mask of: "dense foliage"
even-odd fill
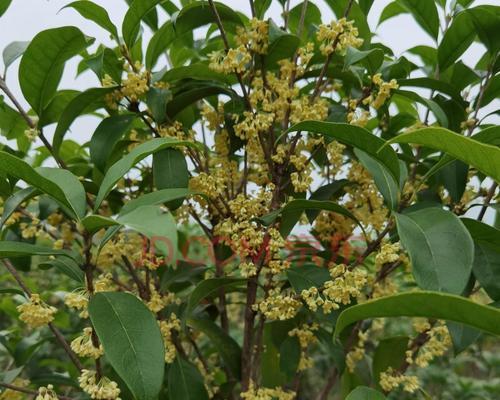
[[[60,12],[77,13],[107,31],[116,45],[105,47],[74,26],[57,27],[38,33],[29,43],[13,42],[3,52],[5,70],[19,62],[19,72],[1,76],[0,131],[3,136],[0,163],[1,231],[0,260],[0,399],[168,399],[172,400],[235,399],[400,399],[409,398],[492,399],[500,396],[497,336],[500,331],[500,228],[499,224],[500,136],[498,101],[500,94],[500,7],[463,0],[393,0],[382,12],[379,23],[404,12],[433,40],[434,46],[415,46],[398,58],[370,29],[366,19],[374,0],[328,0],[324,1],[250,0],[250,17],[234,10],[229,2],[132,0],[119,30],[104,7],[90,1],[73,1]],[[83,91],[59,88],[67,60],[79,59],[77,74],[92,71],[95,85]],[[94,115],[101,120],[88,143],[78,117]],[[474,41],[484,55],[469,66],[461,58]],[[324,6],[333,10],[334,21],[321,20]],[[24,100],[9,89],[17,78]],[[0,0],[0,17],[12,1]]]

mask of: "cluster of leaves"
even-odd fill
[[[98,45],[74,25],[44,30],[28,42],[14,42],[3,51],[5,71],[0,79],[0,133],[7,139],[0,152],[1,240],[0,364],[6,372],[0,375],[1,399],[17,390],[32,397],[40,386],[54,385],[59,398],[90,398],[77,382],[83,369],[117,382],[122,399],[258,399],[327,398],[331,392],[351,400],[398,396],[381,383],[381,375],[392,370],[399,379],[414,368],[407,355],[415,358],[432,337],[433,326],[444,320],[456,353],[462,352],[486,335],[500,336],[500,232],[499,227],[500,127],[494,123],[500,111],[494,109],[500,95],[500,6],[475,5],[466,0],[394,0],[382,12],[379,23],[405,12],[431,37],[436,46],[416,46],[398,58],[386,44],[378,43],[366,20],[374,0],[325,0],[338,20],[351,19],[363,44],[336,51],[344,31],[336,35],[331,53],[322,52],[318,33],[322,21],[320,8],[309,0],[291,8],[288,0],[250,0],[252,19],[222,3],[198,1],[132,0],[119,31],[104,8],[90,1],[73,1],[62,12],[76,12],[108,32],[116,47]],[[296,92],[284,105],[283,116],[252,137],[238,134],[238,124],[262,114],[261,104],[252,100],[258,77],[266,90],[266,77],[282,79]],[[368,279],[359,292],[330,314],[310,306],[303,294],[312,288],[321,291],[332,281],[332,265],[345,264],[347,271],[367,270]],[[265,22],[265,50],[245,50],[239,56],[250,54],[244,69],[226,73],[213,66],[215,53],[225,58],[237,47],[256,22]],[[29,301],[32,291],[60,309],[48,326],[32,331],[19,321],[16,305]],[[58,88],[68,59],[79,58],[78,73],[95,73],[97,85],[80,92]],[[430,327],[417,334],[408,329],[394,337],[387,329],[375,329],[377,318],[426,318]],[[86,327],[92,327],[92,345],[105,353],[98,358],[78,357],[69,343]],[[236,243],[249,231],[233,231],[229,241],[217,234],[228,220],[254,231],[255,249]],[[89,319],[64,307],[64,294],[83,289]],[[88,143],[81,143],[77,119],[87,114],[102,118]],[[20,57],[18,80],[28,111],[9,89],[5,72]],[[405,252],[394,260],[377,264],[385,246],[400,242]],[[298,227],[310,231],[314,243],[297,237],[290,246],[276,245]],[[473,67],[460,59],[475,41],[485,53]],[[384,82],[396,82],[381,103],[374,106],[377,77]],[[268,315],[260,305],[283,300],[295,304]],[[342,145],[341,165],[334,168],[329,155],[329,145]],[[304,191],[292,182],[307,170],[312,181]],[[326,240],[318,225],[320,216],[336,228]],[[283,19],[267,20],[271,4],[283,9]],[[269,258],[287,265],[277,273],[267,271]],[[356,349],[363,352],[354,369],[345,364]],[[332,222],[336,217],[353,224],[347,234]],[[302,73],[296,72],[305,47],[311,53]],[[356,180],[354,172],[359,165],[369,182]],[[163,331],[174,315],[179,327]],[[396,289],[381,294],[381,286],[391,283]],[[304,166],[289,159],[306,154]],[[261,189],[272,193],[269,202],[257,192]],[[367,341],[357,342],[366,332],[376,332]],[[377,210],[369,203],[372,198],[381,199]],[[1,1],[0,17],[11,2]],[[303,345],[300,333],[314,337]],[[145,28],[153,33],[149,41],[143,38]],[[313,118],[323,106],[327,116]],[[367,117],[361,122],[352,116],[358,112]],[[159,9],[169,17],[160,24]],[[288,76],[283,70],[290,65],[296,69]],[[305,100],[302,111],[293,102]],[[366,204],[355,204],[361,194]],[[382,212],[383,222],[374,220]]]

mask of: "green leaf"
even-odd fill
[[[117,29],[110,19],[107,11],[102,7],[90,1],[86,0],[78,0],[80,1],[75,1],[62,8],[73,8],[83,17],[94,22],[114,36],[114,38],[118,40],[118,33]]]
[[[320,134],[328,138],[336,140],[344,144],[358,148],[376,159],[386,166],[396,180],[399,181],[399,170],[400,172],[399,162],[396,153],[389,146],[385,147],[378,151],[386,142],[382,139],[374,135],[366,129],[352,125],[343,123],[324,122],[316,121],[303,121],[289,128],[287,132],[306,131]]]
[[[230,287],[238,286],[242,285],[246,283],[246,279],[224,278],[213,278],[209,279],[206,279],[200,282],[194,289],[190,295],[186,312],[187,315],[191,314],[192,312],[202,300],[208,297],[212,297],[218,293],[220,289]]]
[[[346,52],[344,64],[344,68],[346,68],[357,63],[361,62],[366,67],[368,72],[372,75],[376,73],[382,64],[384,57],[384,52],[378,48],[374,48],[370,50],[362,51],[356,49],[352,47],[348,47]]]
[[[453,157],[458,159],[476,168],[480,171],[489,176],[500,183],[500,148],[490,145],[481,143],[473,138],[465,137],[443,128],[424,128],[399,135],[387,142],[387,144],[394,143],[413,143],[430,147],[447,153]]]
[[[423,105],[429,109],[433,113],[440,125],[444,127],[448,127],[448,119],[443,109],[434,101],[423,97],[414,92],[397,89],[392,91],[394,95],[402,96],[414,102],[419,103]]]
[[[454,353],[456,355],[467,349],[473,343],[478,340],[482,333],[476,329],[470,327],[463,324],[448,321],[446,324],[453,343]]]
[[[24,53],[30,42],[28,41],[14,41],[4,48],[3,53],[2,52],[5,70],[18,58]]]
[[[184,79],[207,80],[222,82],[227,84],[232,82],[231,77],[214,71],[209,68],[207,64],[197,63],[186,66],[182,66],[170,69],[163,74],[160,80],[167,82],[172,82]]]
[[[353,220],[355,222],[363,229],[360,223],[354,215],[345,208],[332,201],[307,200],[303,199],[294,199],[289,202],[282,208],[259,218],[260,222],[267,226],[274,222],[281,215],[280,232],[283,237],[287,237],[299,219],[302,213],[307,210],[324,210],[334,212],[342,215]]]
[[[134,295],[121,292],[100,292],[91,297],[88,309],[93,326],[103,346],[107,360],[127,385],[137,400],[157,400],[164,376],[164,345],[158,324],[152,312]]]
[[[19,190],[6,199],[3,205],[3,212],[2,216],[0,220],[0,230],[5,223],[18,207],[24,202],[34,197],[40,193],[38,189],[30,187]]]
[[[46,268],[55,267],[59,271],[72,279],[77,282],[81,284],[85,284],[84,274],[83,270],[79,266],[73,259],[63,257],[59,257],[52,260],[48,260],[38,265],[42,269]]]
[[[79,92],[75,90],[62,90],[57,92],[49,103],[44,110],[43,114],[39,120],[38,124],[38,128],[42,128],[58,121],[62,113],[69,103]]]
[[[344,400],[385,400],[386,398],[383,393],[371,388],[364,386],[359,386],[352,390]]]
[[[434,0],[398,0],[400,4],[412,14],[418,24],[428,33],[429,33],[434,40],[437,40],[439,32],[439,18],[436,6]]]
[[[6,12],[12,1],[13,0],[2,0],[0,3],[0,17]]]
[[[119,225],[119,223],[111,218],[100,215],[93,214],[85,217],[81,220],[82,224],[87,231],[92,234],[102,229],[110,226]]]
[[[128,9],[123,21],[122,28],[122,32],[124,41],[127,47],[130,49],[132,48],[138,35],[141,21],[152,10],[163,0],[134,0]]]
[[[161,124],[165,122],[167,115],[166,116],[167,106],[167,102],[173,99],[170,90],[163,88],[150,87],[148,91],[146,101],[148,108],[157,124]]]
[[[177,354],[177,356],[175,360],[169,369],[167,378],[169,398],[179,400],[208,400],[209,397],[205,387],[203,378],[197,367]]]
[[[469,47],[472,43],[476,34],[475,26],[469,14],[465,10],[455,16],[445,33],[438,48],[438,62],[440,71],[444,71],[454,63]]]
[[[372,176],[378,189],[384,198],[386,203],[391,210],[396,210],[399,200],[399,192],[398,181],[397,183],[386,167],[374,158],[370,156],[366,153],[358,149],[354,149],[355,155],[366,169]]]
[[[64,250],[57,250],[47,247],[31,244],[29,243],[12,241],[2,240],[0,243],[0,258],[9,258],[22,257],[34,255],[50,256],[57,255],[71,257],[70,253]]]
[[[63,72],[64,65],[66,61],[79,53],[90,44],[86,37],[80,30],[75,27],[64,27],[49,29],[41,32],[36,35],[28,46],[21,60],[19,71],[19,81],[22,93],[35,112],[40,115],[55,93]]]
[[[480,106],[483,107],[487,105],[496,99],[500,98],[500,75],[496,75],[490,79],[488,85],[487,85],[481,100]],[[475,103],[477,107],[478,98]]]
[[[25,294],[22,290],[13,288],[0,288],[0,295],[3,294],[14,294],[18,295],[25,296]]]
[[[290,381],[294,377],[297,371],[300,362],[301,354],[301,348],[300,343],[297,337],[293,336],[294,337],[287,337],[282,343],[280,347],[279,355],[280,367],[280,371],[284,373]]]
[[[378,25],[382,24],[383,22],[400,14],[402,14],[406,12],[405,8],[401,5],[401,3],[396,1],[392,1],[384,8],[379,18]]]
[[[239,379],[241,374],[241,349],[237,342],[230,336],[223,331],[222,328],[212,321],[208,319],[190,318],[187,322],[188,325],[206,335],[212,343],[221,357],[227,367],[231,372],[234,378]]]
[[[82,185],[78,179],[69,171],[56,168],[39,168],[35,170],[28,164],[22,160],[6,152],[0,151],[0,170],[7,174],[21,180],[47,194],[64,206],[77,218],[83,217],[85,213],[85,192]]]
[[[106,166],[115,146],[124,135],[129,132],[136,117],[136,114],[121,114],[111,116],[102,120],[96,129],[90,141],[89,149],[91,162],[101,171],[106,171]]]
[[[95,211],[97,210],[104,199],[109,193],[114,186],[124,175],[128,173],[131,168],[139,162],[148,156],[163,149],[176,146],[189,146],[193,147],[197,146],[193,142],[176,140],[171,138],[156,138],[143,143],[136,147],[128,154],[110,167],[102,181],[95,203]]]
[[[323,268],[316,265],[304,264],[306,265],[295,265],[288,269],[286,272],[288,280],[296,292],[299,293],[312,287],[321,287],[327,281],[331,279],[330,273],[329,273],[327,268]]]
[[[178,149],[171,148],[159,151],[153,155],[153,172],[154,182],[157,189],[188,188],[189,174],[187,163],[184,154]],[[166,205],[171,209],[175,209],[182,205],[183,199],[177,200]]]
[[[473,268],[474,275],[488,295],[494,300],[500,300],[500,230],[478,221],[468,218],[462,218],[462,221],[469,231],[474,241],[475,248]]]
[[[451,212],[435,207],[430,207],[406,214],[400,214],[394,213],[396,220],[398,233],[404,248],[408,251],[411,261],[413,274],[418,285],[423,289],[436,290],[457,294],[461,294],[467,285],[471,273],[474,254],[474,248],[471,236],[461,221]]]
[[[196,194],[184,188],[174,188],[172,189],[164,189],[141,195],[140,197],[131,200],[125,203],[120,211],[120,215],[126,214],[132,211],[141,206],[162,204],[167,203],[174,200],[182,199],[189,195]]]
[[[398,370],[404,364],[406,357],[406,351],[408,348],[409,337],[405,336],[396,336],[394,337],[385,338],[380,341],[374,352],[372,368],[373,372],[373,379],[377,387],[380,388],[379,382],[381,373],[386,371],[390,367],[394,370]]]
[[[163,212],[159,206],[143,206],[136,208],[132,211],[118,217],[116,221],[121,224],[129,227],[141,233],[151,239],[151,246],[156,248],[163,257],[164,255],[166,264],[174,264],[177,258],[177,249],[178,237],[177,233],[176,222],[172,215],[168,212]]]
[[[456,89],[452,84],[438,80],[430,78],[424,77],[418,78],[404,79],[398,80],[399,87],[421,87],[441,92],[449,96],[460,104],[464,102],[459,90]]]
[[[87,110],[88,110],[90,106],[103,98],[107,94],[117,89],[114,87],[105,87],[101,88],[92,88],[85,91],[74,97],[65,109],[59,120],[57,127],[54,134],[53,143],[54,152],[58,153],[65,134],[70,127],[74,120]]]
[[[64,196],[67,200],[70,206],[70,210],[79,218],[83,218],[86,212],[86,192],[80,180],[68,170],[57,168],[39,167],[35,169],[39,175],[48,179],[56,184],[64,192]],[[55,198],[51,193],[46,193],[51,196]]]
[[[338,337],[345,328],[358,321],[366,319],[392,317],[420,317],[440,319],[462,323],[495,335],[500,335],[500,325],[498,321],[500,317],[500,310],[490,306],[481,305],[463,297],[443,293],[427,291],[407,292],[371,300],[348,308],[339,315],[333,336]]]
[[[500,26],[500,13],[498,13],[498,7],[484,6],[478,6],[466,11],[469,15],[480,40],[486,47],[490,54],[496,55],[500,48],[500,38],[498,34]]]
[[[269,25],[269,44],[267,53],[265,57],[265,67],[268,69],[278,68],[278,61],[291,58],[300,44],[300,38],[295,35],[287,33],[278,27],[271,21]]]

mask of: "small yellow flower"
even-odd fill
[[[97,382],[96,372],[91,370],[83,369],[79,378],[78,379],[80,386],[85,392],[89,394],[92,399],[105,400],[119,400],[120,389],[118,388],[118,384],[106,377],[103,377]]]
[[[48,387],[41,387],[38,389],[38,393],[36,397],[35,396],[35,400],[58,400],[58,396],[56,394],[53,389],[53,385],[50,384],[46,386]]]
[[[32,294],[29,301],[25,303],[18,306],[17,310],[21,313],[19,318],[28,325],[33,328],[39,327],[47,324],[53,321],[54,315],[57,311],[56,308],[48,305],[41,300],[39,294]]]

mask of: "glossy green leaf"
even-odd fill
[[[388,141],[388,144],[393,143],[413,143],[433,148],[445,152],[454,157],[476,168],[480,171],[497,181],[500,182],[500,149],[494,146],[482,143],[471,138],[460,135],[446,129],[440,128],[425,128],[402,134]]]
[[[77,54],[90,44],[86,37],[77,27],[64,27],[49,29],[38,33],[29,44],[21,60],[19,71],[19,81],[22,93],[35,112],[39,115],[41,115],[45,107],[55,94],[57,87],[61,78],[65,62]]]
[[[93,109],[98,108],[98,106],[91,107],[92,105],[103,99],[105,95],[116,89],[115,87],[103,87],[101,88],[94,88],[88,89],[73,98],[64,111],[58,123],[53,139],[53,147],[57,154],[58,153],[62,143],[64,136],[76,118],[83,114],[87,110],[92,107]]]
[[[157,189],[187,188],[189,180],[189,173],[187,163],[184,155],[180,150],[172,148],[168,148],[155,153],[153,156],[153,176],[155,185]],[[184,199],[179,199],[166,205],[171,209],[177,209],[182,203]]]
[[[206,80],[210,80],[225,83],[231,83],[231,77],[214,71],[206,64],[200,63],[190,65],[186,66],[182,66],[170,69],[162,75],[161,80],[167,82],[172,82],[184,79]]]
[[[416,103],[420,103],[427,108],[433,113],[440,125],[444,127],[448,127],[448,117],[444,111],[435,101],[425,98],[414,92],[403,90],[398,89],[392,91],[396,95],[402,96]]]
[[[282,208],[259,218],[259,221],[265,225],[269,225],[275,221],[279,217],[281,217],[280,230],[281,235],[285,237],[289,234],[299,219],[302,213],[307,210],[323,210],[337,213],[351,219],[362,228],[361,224],[353,214],[345,208],[332,201],[307,200],[303,199],[294,199],[289,202]]]
[[[132,48],[135,41],[139,32],[140,24],[142,19],[163,0],[134,0],[128,9],[123,21],[122,28],[122,32],[124,41],[128,48]]]
[[[384,59],[384,53],[381,49],[377,48],[369,49],[371,50],[362,51],[352,47],[348,47],[346,52],[344,65],[347,67],[358,63],[362,63],[367,69],[370,74],[375,74],[381,66]]]
[[[100,215],[93,214],[85,217],[81,220],[81,223],[86,230],[90,233],[94,233],[104,228],[115,225],[119,225],[119,223],[111,218]]]
[[[217,295],[220,289],[225,288],[244,285],[247,281],[244,279],[238,279],[232,278],[226,277],[228,278],[216,278],[206,279],[200,282],[194,289],[191,293],[188,302],[187,310],[186,311],[189,315],[203,299]]]
[[[280,365],[280,369],[287,377],[290,381],[294,377],[297,371],[300,362],[301,356],[301,348],[299,340],[296,336],[290,336],[283,341],[280,347],[279,356]]]
[[[51,260],[50,259],[38,265],[41,268],[55,267],[59,271],[72,279],[82,285],[85,283],[84,274],[83,270],[80,267],[75,260],[65,257],[58,257],[58,258]]]
[[[278,67],[278,61],[289,58],[291,58],[300,44],[300,38],[295,35],[285,32],[278,27],[271,21],[269,28],[269,41],[268,50],[265,59],[265,64],[266,68],[271,69]]]
[[[438,48],[438,63],[441,71],[445,70],[453,64],[469,47],[472,43],[476,34],[475,27],[469,15],[465,10],[455,16],[445,33]]]
[[[367,130],[363,128],[348,124],[340,123],[313,121],[303,121],[289,128],[287,132],[292,132],[303,131],[321,134],[327,138],[333,139],[347,145],[352,146],[361,150],[373,157],[385,165],[397,181],[399,180],[399,174],[400,170],[399,163],[396,153],[388,146],[379,150],[386,142],[382,139],[376,136]]]
[[[296,292],[299,293],[312,287],[322,287],[325,282],[331,279],[330,273],[327,268],[322,267],[312,264],[306,264],[302,265],[294,265],[286,271],[288,280]]]
[[[177,249],[178,237],[177,233],[176,222],[172,215],[168,212],[163,212],[159,206],[142,206],[134,209],[126,214],[119,216],[116,221],[121,224],[129,227],[143,234],[151,240],[151,247],[156,249],[164,257],[167,264],[174,264],[177,258]]]
[[[383,22],[400,14],[402,14],[406,12],[405,8],[404,8],[400,2],[396,1],[392,1],[384,7],[381,14],[379,18],[378,25],[382,24]]]
[[[6,12],[12,1],[13,0],[2,0],[2,2],[0,4],[0,17]]]
[[[475,7],[466,11],[469,15],[480,40],[487,48],[490,54],[494,55],[497,54],[500,49],[500,38],[498,34],[500,26],[500,14],[497,7],[487,6],[481,6]]]
[[[158,324],[152,312],[135,296],[129,293],[117,292],[100,292],[91,297],[88,309],[93,326],[103,346],[107,360],[127,385],[137,400],[156,400],[163,383],[164,373],[164,345]]]
[[[462,323],[495,335],[500,335],[500,325],[498,321],[500,317],[500,310],[493,307],[479,304],[460,296],[430,291],[423,291],[419,292],[408,292],[384,297],[368,301],[348,308],[341,313],[337,321],[334,334],[337,338],[345,328],[358,321],[366,319],[393,317],[420,317],[440,319]]]
[[[91,139],[89,147],[90,159],[99,170],[104,171],[115,146],[119,141],[131,128],[133,123],[136,118],[136,114],[121,114],[111,116],[102,120],[96,129]]]
[[[364,386],[359,386],[352,390],[344,400],[385,400],[386,398],[383,393],[371,388]]]
[[[116,183],[134,166],[139,162],[148,156],[163,149],[176,146],[196,146],[191,141],[182,141],[170,138],[156,138],[143,143],[136,147],[129,153],[109,168],[101,184],[95,203],[95,209],[96,211],[104,199],[109,193]]]
[[[167,379],[168,385],[169,398],[181,400],[208,400],[209,397],[205,387],[203,377],[197,367],[185,359],[178,355],[172,364],[169,368]]]
[[[49,195],[70,211],[75,217],[80,218],[85,214],[85,192],[82,185],[76,176],[65,170],[54,168],[39,168],[35,170],[28,164],[22,160],[6,152],[0,151],[0,171],[22,180],[32,186]]]
[[[0,220],[0,230],[5,223],[18,207],[24,202],[32,198],[40,193],[38,189],[30,187],[19,190],[6,199],[3,205],[3,211],[2,216]]]
[[[64,250],[58,250],[47,247],[37,245],[23,242],[20,242],[3,240],[0,243],[0,258],[9,258],[22,257],[34,255],[51,256],[57,256],[57,255],[70,257],[70,253]]]
[[[398,184],[385,166],[375,159],[359,149],[353,149],[356,156],[365,168],[372,176],[378,189],[384,198],[386,203],[390,209],[395,210],[397,207],[399,200],[399,189]]]
[[[447,292],[457,294],[461,294],[469,281],[474,257],[474,246],[471,236],[461,221],[451,212],[435,207],[431,207],[405,214],[394,214],[396,218],[398,234],[404,247],[409,254],[411,261],[413,274],[418,285],[423,289]]]
[[[24,53],[30,42],[28,41],[14,41],[5,47],[2,53],[5,69],[5,70],[17,59]]]
[[[439,32],[439,18],[436,5],[434,0],[398,0],[399,3],[412,14],[416,21],[426,32],[430,34],[433,39],[437,40]]]
[[[126,214],[141,206],[152,205],[156,205],[170,202],[171,201],[185,198],[189,195],[196,194],[184,188],[174,188],[172,189],[164,189],[141,195],[141,196],[135,199],[129,201],[125,203],[120,212],[120,216]]]
[[[466,325],[454,322],[448,321],[446,325],[452,340],[454,352],[455,356],[456,355],[467,349],[471,345],[475,342],[481,337],[482,333],[478,330]]]
[[[479,221],[468,218],[462,218],[462,221],[469,231],[474,241],[475,251],[473,269],[474,275],[491,299],[496,300],[500,300],[500,230]]]
[[[241,349],[237,342],[230,336],[223,331],[221,327],[211,320],[198,318],[190,318],[187,322],[188,325],[206,335],[212,343],[221,357],[224,363],[235,378],[239,379],[241,372]]]
[[[105,8],[102,7],[97,4],[87,0],[78,0],[80,1],[75,1],[62,8],[72,8],[75,10],[83,17],[94,22],[114,36],[115,39],[118,39],[118,33],[117,29],[110,19],[108,13]]]
[[[46,107],[41,117],[38,122],[38,127],[42,128],[53,123],[58,122],[64,110],[73,98],[77,96],[79,92],[75,90],[61,90],[56,92],[56,93],[52,99]]]

